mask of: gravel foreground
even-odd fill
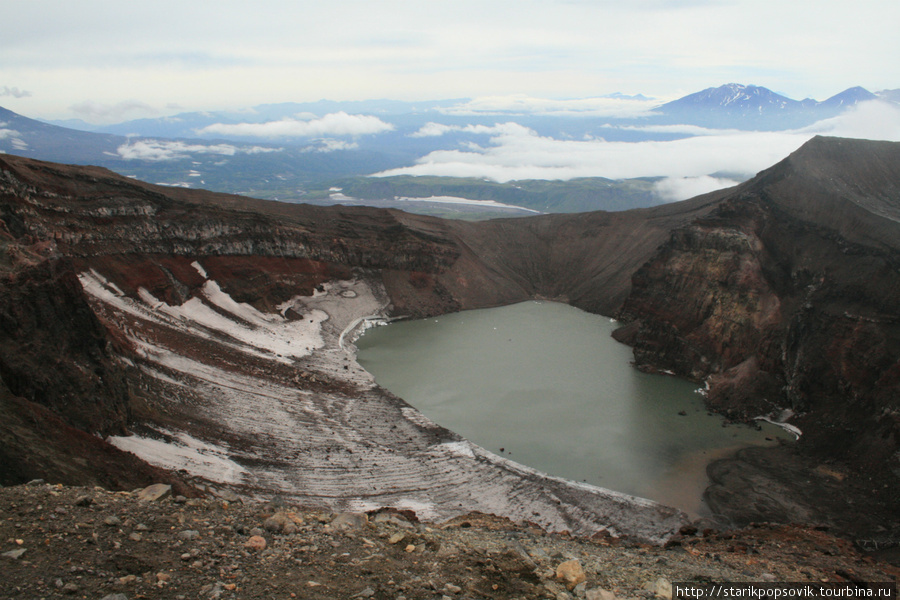
[[[273,501],[249,503],[213,498],[173,497],[168,486],[158,485],[132,492],[112,492],[99,488],[66,487],[38,482],[0,489],[0,598],[81,598],[93,600],[350,598],[398,599],[529,598],[608,600],[631,598],[671,598],[671,582],[811,581],[896,582],[900,568],[857,551],[851,543],[816,529],[763,524],[732,532],[695,531],[690,526],[664,548],[608,538],[582,539],[542,531],[487,515],[467,515],[442,524],[418,523],[414,514],[391,511],[334,514]]]

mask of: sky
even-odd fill
[[[28,117],[50,119],[80,118],[98,124],[198,110],[241,109],[264,103],[386,98],[402,100],[525,97],[555,100],[592,98],[617,92],[648,95],[664,101],[729,82],[761,85],[796,99],[810,97],[821,100],[856,84],[873,91],[900,88],[900,3],[895,0],[633,0],[332,0],[264,0],[252,3],[230,0],[129,0],[8,0],[0,24],[0,105]]]

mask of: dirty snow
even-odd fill
[[[184,469],[196,476],[223,483],[240,484],[249,473],[246,469],[228,457],[228,450],[224,447],[199,440],[183,432],[161,431],[164,435],[173,438],[171,442],[159,439],[135,435],[127,436],[110,436],[107,441],[120,449],[137,455],[153,465],[174,470]]]

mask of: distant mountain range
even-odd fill
[[[852,87],[823,101],[818,101],[808,98],[800,101],[794,100],[763,87],[733,83],[714,88],[710,88],[662,105],[656,111],[681,123],[718,127],[728,127],[741,129],[753,127],[769,130],[776,130],[801,127],[823,119],[833,117],[861,102],[880,99],[890,102],[897,102],[897,89],[875,94],[861,87]]]
[[[652,126],[680,124],[721,129],[775,131],[799,128],[838,114],[864,101],[877,100],[900,105],[900,89],[873,93],[856,86],[823,101],[790,99],[767,88],[729,83],[662,104],[644,96],[613,94],[588,101],[538,101],[520,98],[504,106],[462,99],[410,103],[387,100],[267,104],[236,112],[193,112],[153,119],[143,119],[102,126],[71,120],[55,122],[36,121],[0,107],[0,152],[65,163],[98,165],[151,183],[235,193],[285,201],[329,201],[330,186],[366,189],[360,197],[372,202],[373,189],[389,190],[393,196],[414,196],[426,188],[409,178],[375,186],[347,179],[409,166],[433,153],[452,153],[478,146],[484,148],[502,126],[516,127],[551,140],[602,140],[613,142],[667,141],[695,136],[690,130]],[[533,209],[553,211],[618,210],[661,203],[645,177],[642,181],[581,178],[577,185],[549,182],[521,194],[512,189],[500,190],[495,184],[466,181],[465,188],[473,199],[511,201]],[[444,190],[455,186],[450,179],[428,189]]]

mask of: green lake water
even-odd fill
[[[747,445],[772,443],[774,438],[784,436],[780,429],[766,424],[763,430],[741,425],[723,426],[723,418],[708,414],[696,384],[668,376],[645,374],[631,367],[632,350],[609,337],[617,325],[609,319],[553,302],[527,302],[506,307],[462,312],[424,320],[401,322],[371,329],[357,341],[359,363],[375,376],[377,382],[420,410],[432,420],[495,453],[550,474],[660,501],[696,515],[706,514],[700,498],[707,483],[705,467],[712,460]]]

